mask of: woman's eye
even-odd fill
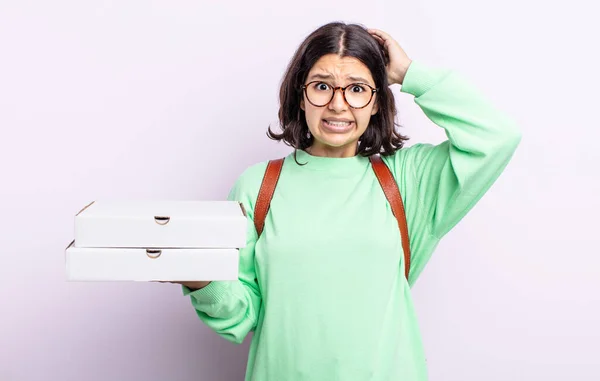
[[[364,87],[359,85],[355,85],[352,87],[352,91],[355,92],[361,92],[366,91]]]
[[[328,90],[329,86],[325,83],[317,83],[316,86],[317,89],[320,90],[324,91]]]

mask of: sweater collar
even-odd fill
[[[295,166],[301,169],[321,171],[325,171],[334,174],[346,174],[359,173],[367,167],[369,163],[369,159],[360,155],[356,155],[351,157],[339,158],[326,157],[318,156],[314,156],[303,150],[298,149],[296,152],[297,159],[300,164],[307,164],[299,166],[294,160],[294,151],[289,155],[290,161]]]

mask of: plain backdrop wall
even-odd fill
[[[500,179],[470,214],[445,238],[413,290],[423,333],[431,380],[600,380],[599,180],[599,58],[593,35],[600,35],[595,19],[598,9],[581,0],[567,2],[517,1],[321,1],[284,2],[134,1],[0,1],[0,381],[75,380],[242,380],[249,340],[239,346],[224,341],[201,323],[177,285],[153,283],[66,283],[63,251],[72,238],[74,214],[91,200],[105,198],[224,199],[237,176],[250,164],[287,154],[290,149],[265,137],[267,125],[277,126],[278,90],[285,67],[298,45],[315,28],[333,20],[356,22],[391,33],[412,59],[456,70],[470,78],[494,103],[518,121],[525,135],[516,155]],[[427,119],[411,96],[394,87],[401,125],[412,140],[436,143],[446,138],[442,130]]]

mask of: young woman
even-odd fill
[[[430,67],[421,62],[411,60],[395,40],[383,31],[333,22],[317,29],[302,43],[288,67],[280,91],[281,134],[269,130],[269,136],[296,148],[285,160],[260,237],[253,223],[254,210],[267,163],[254,164],[237,179],[228,199],[243,202],[249,218],[247,246],[241,250],[239,281],[181,282],[200,319],[221,336],[238,344],[253,330],[246,380],[266,381],[401,380],[421,381],[427,379],[426,363],[410,290],[442,237],[462,219],[501,174],[520,141],[520,133],[512,120],[492,106],[472,85],[453,71]],[[411,95],[429,119],[445,130],[448,140],[438,145],[418,144],[402,149],[405,137],[395,131],[395,101],[389,85],[401,84],[401,91]],[[396,220],[369,159],[378,154],[393,173],[404,204],[410,244],[410,266],[407,279],[402,243]]]

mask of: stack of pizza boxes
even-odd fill
[[[245,247],[248,221],[242,204],[234,201],[173,201],[107,200],[92,202],[75,215],[74,239],[66,249],[66,273],[68,281],[205,281],[234,280],[238,278],[239,249]]]

